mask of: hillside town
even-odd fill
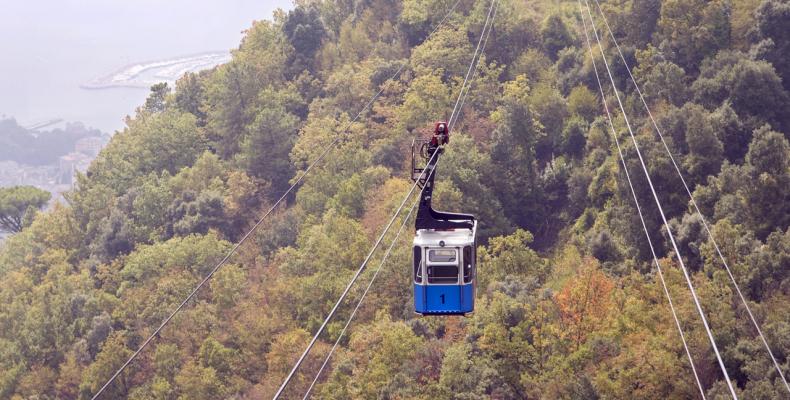
[[[93,159],[97,157],[100,151],[109,140],[109,136],[91,136],[78,139],[71,150],[66,154],[59,156],[56,162],[44,165],[31,165],[9,160],[0,160],[0,187],[6,187],[22,185],[30,185],[51,192],[54,200],[60,199],[62,193],[69,190],[73,187],[75,174],[79,172],[85,172]]]

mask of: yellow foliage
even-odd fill
[[[611,296],[614,288],[614,283],[599,267],[598,261],[590,257],[584,257],[582,265],[579,269],[576,278],[566,283],[555,297],[561,313],[561,320],[566,328],[566,335],[578,346],[585,341],[587,335],[606,324],[611,317],[612,300]]]

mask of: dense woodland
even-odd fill
[[[23,230],[7,239],[0,250],[0,399],[89,399],[155,328],[332,140],[341,140],[289,198],[106,392],[105,399],[270,399],[410,187],[410,140],[428,135],[434,121],[448,117],[482,29],[489,2],[464,0],[437,33],[427,37],[455,0],[299,0],[294,9],[251,24],[230,62],[209,71],[184,76],[172,88],[159,84],[67,196],[67,203],[27,219]],[[359,399],[683,399],[700,397],[645,239],[604,112],[576,2],[501,0],[485,55],[437,173],[437,208],[476,214],[481,224],[477,310],[469,317],[419,317],[412,312],[410,230],[401,238],[315,391],[316,399]],[[612,0],[600,4],[695,197],[786,375],[790,375],[790,9],[788,0]],[[628,115],[727,367],[742,399],[788,399],[788,394],[731,284],[647,115],[593,3],[592,11]],[[724,400],[730,396],[670,245],[619,111],[613,113],[627,163],[707,397]],[[287,398],[301,398],[354,305],[346,303],[285,393]],[[342,129],[379,89],[384,92],[350,129]],[[617,111],[610,85],[604,85],[610,110]],[[362,289],[373,269],[361,277]]]

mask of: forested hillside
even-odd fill
[[[485,0],[463,0],[438,31],[428,36],[456,0],[298,0],[294,9],[251,24],[230,63],[179,79],[174,89],[160,84],[103,151],[62,205],[42,213],[0,247],[0,399],[89,399],[333,140],[340,141],[232,258],[103,394],[102,399],[271,399],[409,189],[411,139],[429,135],[435,121],[449,117],[491,5]],[[400,239],[312,395],[324,399],[684,399],[701,397],[655,266],[609,126],[590,55],[592,49],[632,182],[707,399],[731,397],[661,220],[594,40],[587,49],[581,2],[500,0],[482,61],[437,172],[436,208],[476,214],[481,224],[476,312],[464,317],[421,317],[413,313],[410,228]],[[783,373],[790,376],[790,4],[786,0],[611,0],[600,4],[637,82]],[[589,6],[629,121],[737,394],[744,399],[786,399],[790,396],[691,203],[593,1]],[[301,398],[374,271],[366,271],[286,391],[284,398]],[[347,129],[343,129],[379,89],[382,95]]]

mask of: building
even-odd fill
[[[77,172],[85,173],[86,172],[93,158],[81,152],[72,152],[60,157],[59,158],[57,180],[59,183],[66,184],[71,184]]]
[[[74,152],[81,153],[94,159],[99,153],[106,143],[105,138],[97,136],[93,136],[80,139],[75,143]]]

